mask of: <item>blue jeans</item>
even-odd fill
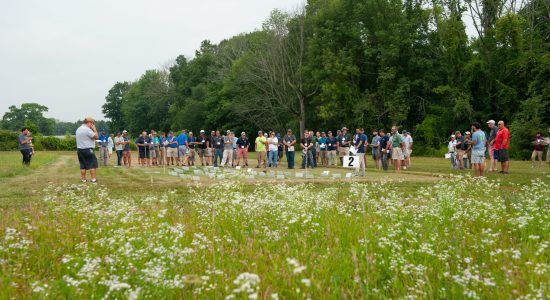
[[[317,151],[316,153],[316,148],[313,147],[311,150],[312,158],[313,167],[317,167],[316,155]]]
[[[268,152],[268,166],[271,167],[277,167],[278,151],[279,150],[273,150]]]
[[[116,150],[117,158],[117,165],[120,166],[121,166],[123,151],[124,150]]]
[[[292,169],[293,167],[294,169],[295,159],[295,151],[286,151],[286,156],[288,164],[288,168]]]
[[[219,162],[221,163],[223,156],[223,149],[218,149],[216,148],[214,152],[214,160],[213,164],[215,168],[216,167],[218,166],[218,159],[219,157]]]
[[[388,157],[387,152],[383,152],[381,156],[382,166],[384,170],[388,170]]]
[[[467,169],[468,169],[468,158],[464,157],[463,160],[464,168]]]
[[[456,156],[454,152],[451,152],[451,156],[450,158],[451,164],[453,169],[458,169],[458,165],[456,160]]]

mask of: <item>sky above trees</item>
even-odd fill
[[[193,1],[163,0],[154,2],[141,0],[107,1],[81,1],[55,0],[51,1],[10,1],[3,3],[0,13],[0,35],[2,42],[0,53],[0,115],[8,111],[8,106],[31,102],[36,102],[51,108],[45,115],[66,121],[74,121],[90,114],[102,119],[101,107],[108,91],[115,82],[121,80],[133,81],[140,77],[144,69],[161,69],[173,63],[176,57],[181,54],[191,57],[205,39],[216,42],[243,32],[249,32],[261,27],[262,21],[268,17],[272,9],[278,8],[291,10],[304,3],[300,0],[241,0],[221,1],[213,0]]]

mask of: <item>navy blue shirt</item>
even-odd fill
[[[387,144],[389,140],[389,137],[386,135],[384,135],[380,140],[380,149],[386,149]]]
[[[136,146],[138,144],[147,144],[151,143],[151,141],[149,137],[145,137],[145,138],[140,136],[135,142]],[[150,146],[148,145],[144,145],[146,146],[138,146],[139,150],[142,151],[146,151],[144,150]]]
[[[357,153],[365,153],[365,149],[368,138],[365,134],[356,134],[354,138],[354,145],[357,149]],[[357,147],[360,143],[362,141],[361,145],[358,147]]]
[[[243,149],[247,149],[250,144],[249,139],[245,137],[246,138],[241,137],[237,140],[237,144],[238,148]]]
[[[327,137],[327,149],[328,151],[332,151],[336,150],[336,145],[338,141],[336,137]]]
[[[195,141],[198,142],[197,147],[197,148],[201,149],[205,149],[206,148],[206,144],[208,140],[209,139],[205,136],[198,136]]]

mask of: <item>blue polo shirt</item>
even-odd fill
[[[357,147],[362,140],[363,142],[357,149],[357,153],[365,153],[365,145],[368,140],[368,137],[364,134],[357,134],[354,139],[354,145]]]
[[[177,139],[173,136],[169,136],[165,139],[169,142],[177,141]],[[174,143],[172,144],[168,144],[167,147],[170,148],[177,148],[178,146],[178,144]]]
[[[98,140],[100,141],[99,144],[99,145],[103,147],[107,147],[108,145],[108,137],[110,136],[102,134],[100,136],[99,134]]]
[[[186,134],[182,133],[178,135],[176,139],[179,145],[185,146],[188,141],[188,136]]]
[[[327,142],[326,140],[327,146],[327,150],[330,151],[335,151],[336,149],[336,145],[338,141],[336,137],[332,136],[334,137],[327,137]]]
[[[320,151],[327,151],[327,142],[328,138],[326,137],[320,137],[318,140],[318,142],[320,146]]]

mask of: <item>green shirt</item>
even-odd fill
[[[257,137],[255,141],[256,147],[256,152],[259,152],[266,151],[266,147],[265,143],[267,142],[266,138],[263,136],[261,137]]]
[[[401,134],[397,133],[396,134],[392,136],[392,147],[395,148],[401,147],[401,143],[405,142]]]

